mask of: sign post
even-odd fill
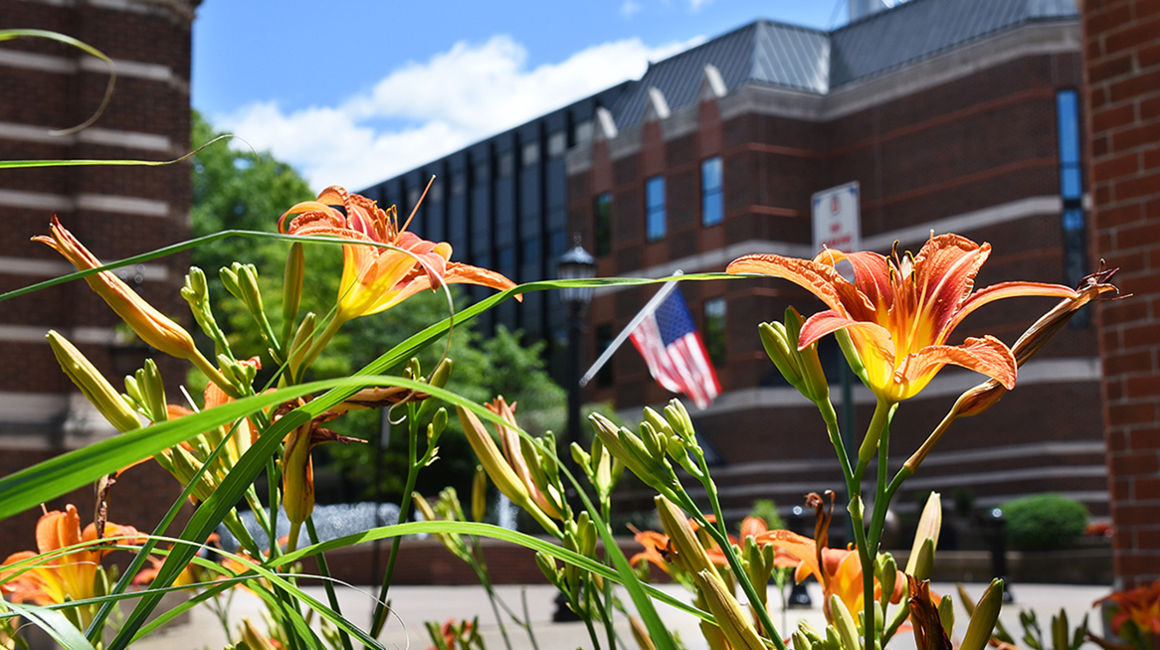
[[[813,244],[815,254],[827,248],[850,252],[859,250],[861,246],[860,209],[860,191],[859,182],[855,181],[813,194],[811,198],[813,230]]]
[[[814,254],[827,249],[853,252],[861,249],[860,208],[860,191],[859,182],[855,181],[813,194],[811,198]],[[856,452],[853,436],[855,413],[852,393],[853,373],[843,359],[839,362],[842,413],[841,419],[843,444],[849,457],[854,459]],[[847,516],[846,525],[847,542],[853,539],[852,520]],[[847,262],[841,272],[846,279],[854,280],[849,274],[850,268]]]

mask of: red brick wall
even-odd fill
[[[0,143],[0,159],[173,159],[188,151],[191,113],[189,100],[190,50],[194,0],[161,3],[130,0],[111,10],[88,2],[54,3],[37,0],[0,1],[0,26],[52,30],[84,41],[122,64],[110,102],[89,133],[49,138],[46,131],[74,126],[86,120],[101,103],[109,74],[102,68],[89,67],[78,49],[44,39],[15,39],[1,45],[9,56],[0,67]],[[72,208],[59,210],[61,221],[102,260],[108,261],[146,252],[187,238],[191,188],[189,162],[156,168],[84,167],[11,170],[0,176],[0,190],[8,197],[0,208],[0,257],[18,261],[60,263],[63,259],[45,245],[29,241],[33,235],[45,234],[53,210],[21,203],[12,196],[35,195]],[[83,282],[74,282],[8,301],[0,307],[0,366],[6,371],[0,379],[0,392],[12,397],[26,394],[65,395],[77,392],[58,366],[49,346],[37,336],[25,336],[21,327],[40,333],[54,328],[69,336],[75,327],[112,328],[119,319]],[[178,482],[152,463],[126,473],[113,490],[109,518],[150,531],[180,493]],[[39,422],[28,424],[0,411],[0,476],[47,459],[61,451],[63,413],[45,413]],[[162,312],[188,323],[189,311],[179,294],[186,260],[180,255],[152,262],[166,271],[166,280],[147,278],[139,292]],[[41,512],[37,508],[7,520],[0,534],[0,555],[35,546],[34,525]],[[79,197],[95,195],[166,203],[164,214],[146,215],[96,209],[92,203],[77,205]],[[111,344],[78,342],[78,347],[116,384],[120,384]],[[75,502],[85,522],[91,521],[93,494],[88,487],[46,503],[51,510]],[[0,273],[0,293],[49,279],[50,273]],[[170,387],[184,379],[187,365],[172,359],[157,359]],[[168,146],[135,146],[141,133],[147,145],[168,140]],[[79,437],[69,444],[84,444],[88,440]]]
[[[1105,375],[1103,382],[1116,574],[1127,588],[1160,578],[1160,345],[1160,59],[1160,3],[1155,0],[1086,0],[1083,7],[1084,48],[1089,130],[1091,188],[1095,203],[1093,252],[1121,270],[1119,285],[1131,298],[1101,305],[1099,322]]]

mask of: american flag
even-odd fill
[[[700,335],[697,331],[679,288],[674,288],[658,307],[639,324],[630,334],[631,341],[645,359],[651,374],[661,386],[673,392],[687,394],[699,408],[706,408],[721,391],[716,373]]]

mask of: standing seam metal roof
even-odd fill
[[[665,60],[651,64],[640,80],[632,83],[611,109],[617,126],[624,129],[643,120],[648,102],[648,88],[659,88],[672,111],[696,103],[706,65],[712,64],[719,70],[728,91],[755,82],[823,95],[844,84],[870,77],[1001,31],[1013,29],[1031,21],[1079,19],[1074,0],[911,0],[892,9],[882,11],[830,32],[759,20]]]

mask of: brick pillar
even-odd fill
[[[1160,579],[1160,0],[1087,0],[1082,3],[1091,191],[1094,199],[1093,247],[1096,258],[1105,258],[1111,267],[1121,267],[1118,285],[1133,297],[1099,306],[1099,321],[1104,378],[1106,437],[1114,533],[1115,573],[1127,588]]]

